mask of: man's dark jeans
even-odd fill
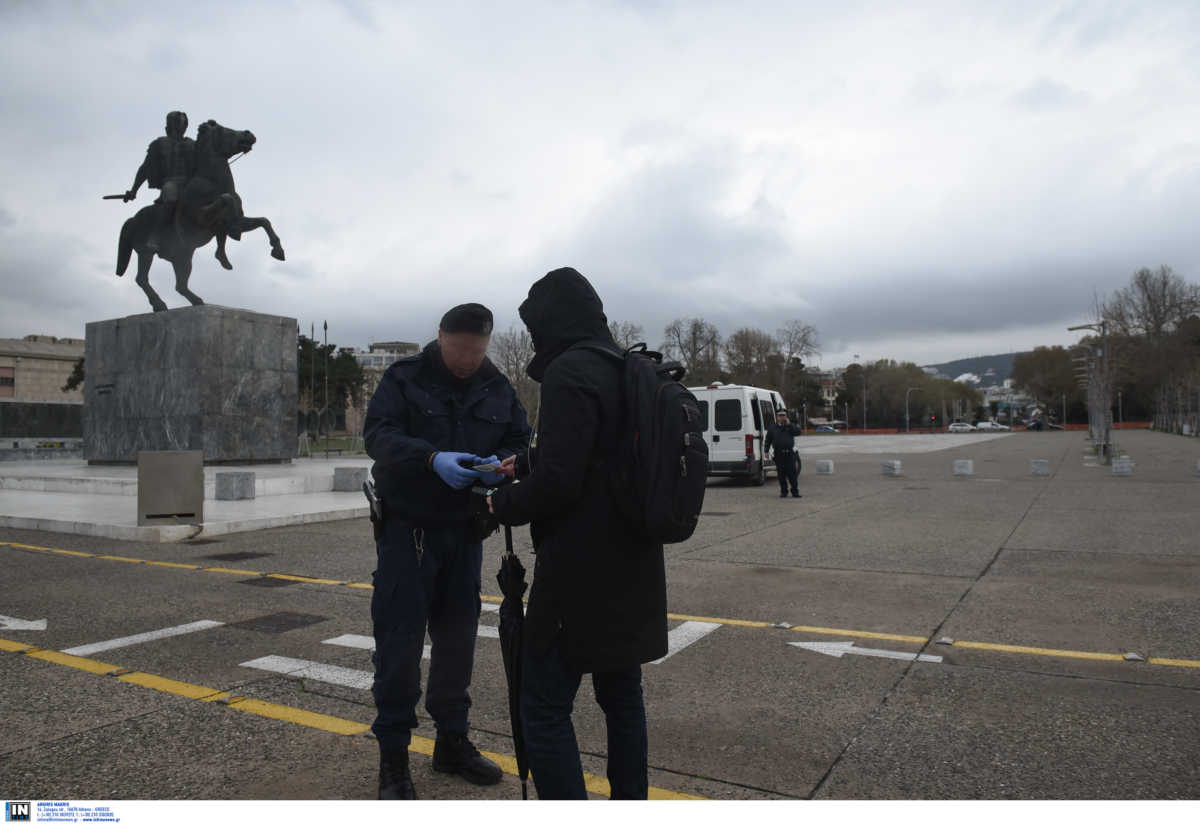
[[[536,655],[527,645],[523,648],[521,710],[529,763],[539,800],[587,799],[579,751],[571,718],[574,699],[581,684],[582,674],[569,669],[558,644],[556,640],[543,655]],[[608,760],[607,773],[613,799],[645,800],[648,792],[648,745],[640,665],[623,670],[592,674],[595,699],[606,715]]]
[[[421,696],[420,669],[427,627],[432,644],[426,708],[441,733],[466,733],[468,729],[469,693],[480,610],[482,544],[472,538],[466,524],[418,531],[403,522],[386,519],[377,547],[377,568],[373,576],[371,611],[376,648],[371,658],[376,670],[372,688],[378,715],[371,728],[384,752],[409,747],[412,729],[417,727],[416,706]],[[417,539],[424,548],[418,561]]]

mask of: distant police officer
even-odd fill
[[[798,491],[799,457],[794,444],[795,437],[804,434],[800,426],[789,421],[786,411],[781,409],[777,413],[776,424],[769,427],[764,446],[769,451],[773,449],[781,493],[780,497],[787,497],[790,483],[792,497],[798,498],[802,497]]]
[[[501,769],[481,755],[467,738],[470,684],[479,616],[483,532],[473,519],[473,484],[495,484],[512,475],[515,454],[526,449],[530,432],[527,417],[510,383],[486,357],[493,321],[491,312],[477,303],[453,307],[441,320],[438,338],[417,355],[397,361],[386,371],[368,407],[364,435],[383,516],[376,526],[377,563],[371,607],[375,641],[373,694],[378,713],[372,728],[381,749],[379,792],[380,799],[415,799],[408,758],[411,730],[417,727],[416,706],[421,695],[420,666],[427,627],[432,645],[425,707],[438,728],[432,767],[481,785],[500,782]],[[502,472],[482,474],[470,466],[503,462]]]

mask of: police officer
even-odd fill
[[[484,509],[483,497],[472,492],[472,486],[498,483],[512,476],[516,453],[526,450],[531,427],[511,384],[486,357],[493,323],[491,311],[477,303],[453,307],[440,321],[438,338],[419,354],[399,360],[386,371],[368,406],[364,433],[367,452],[375,462],[372,472],[383,512],[377,526],[377,563],[371,607],[375,643],[373,694],[378,713],[372,727],[380,748],[379,799],[416,799],[408,761],[411,730],[418,725],[415,709],[421,694],[420,671],[426,628],[432,642],[425,708],[438,727],[432,767],[483,786],[501,781],[501,769],[481,755],[468,739],[469,688],[479,618],[483,530],[477,529],[472,498]],[[470,468],[482,464],[503,464],[500,472],[484,473]]]
[[[789,421],[786,411],[781,409],[777,413],[775,425],[769,427],[764,446],[768,452],[773,449],[778,479],[781,491],[780,497],[787,498],[789,483],[792,497],[802,497],[798,491],[799,457],[795,449],[794,438],[803,434],[800,426]]]

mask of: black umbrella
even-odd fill
[[[520,710],[522,632],[524,617],[523,596],[527,587],[523,565],[513,550],[512,527],[505,526],[506,551],[497,575],[497,582],[504,597],[499,610],[500,619],[499,636],[507,680],[510,717],[519,776],[522,783],[522,799],[528,800],[527,780],[528,776],[528,766]]]

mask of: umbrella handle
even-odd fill
[[[511,555],[514,553],[513,546],[512,527],[508,525],[505,525],[505,533],[506,549],[508,554]]]

